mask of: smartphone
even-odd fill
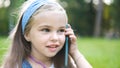
[[[69,36],[66,36],[65,41],[65,68],[68,68],[68,57],[69,45]],[[68,28],[68,24],[66,24],[66,30]]]

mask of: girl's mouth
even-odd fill
[[[47,46],[46,46],[49,50],[51,52],[55,52],[59,46],[56,44],[51,44]]]

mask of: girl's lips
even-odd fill
[[[51,44],[47,46],[46,47],[50,50],[48,51],[55,52],[57,49],[58,45],[56,44]]]
[[[48,48],[50,52],[55,52],[57,49],[58,48]]]

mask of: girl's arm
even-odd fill
[[[70,52],[69,50],[70,54],[70,55],[73,59],[76,64],[77,68],[92,68],[92,67],[82,54],[80,53],[78,48],[77,45],[76,40],[76,36],[75,36],[73,31],[71,27],[70,26],[69,24],[69,28],[66,29],[66,33],[64,34],[69,35],[70,41]]]
[[[73,59],[75,63],[77,68],[92,68],[92,67],[82,54],[78,51],[80,50],[76,50],[71,56]]]

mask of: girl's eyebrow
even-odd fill
[[[48,25],[40,25],[39,28],[44,27],[52,28],[52,26]],[[66,26],[59,26],[61,27],[57,27],[60,28],[66,28]]]
[[[40,25],[36,28],[40,29],[47,28],[52,28],[50,26],[46,25]]]
[[[52,26],[46,25],[40,25],[39,28],[44,27],[49,27],[50,28]]]
[[[60,26],[62,27],[58,27],[61,28],[66,28],[66,26]]]

